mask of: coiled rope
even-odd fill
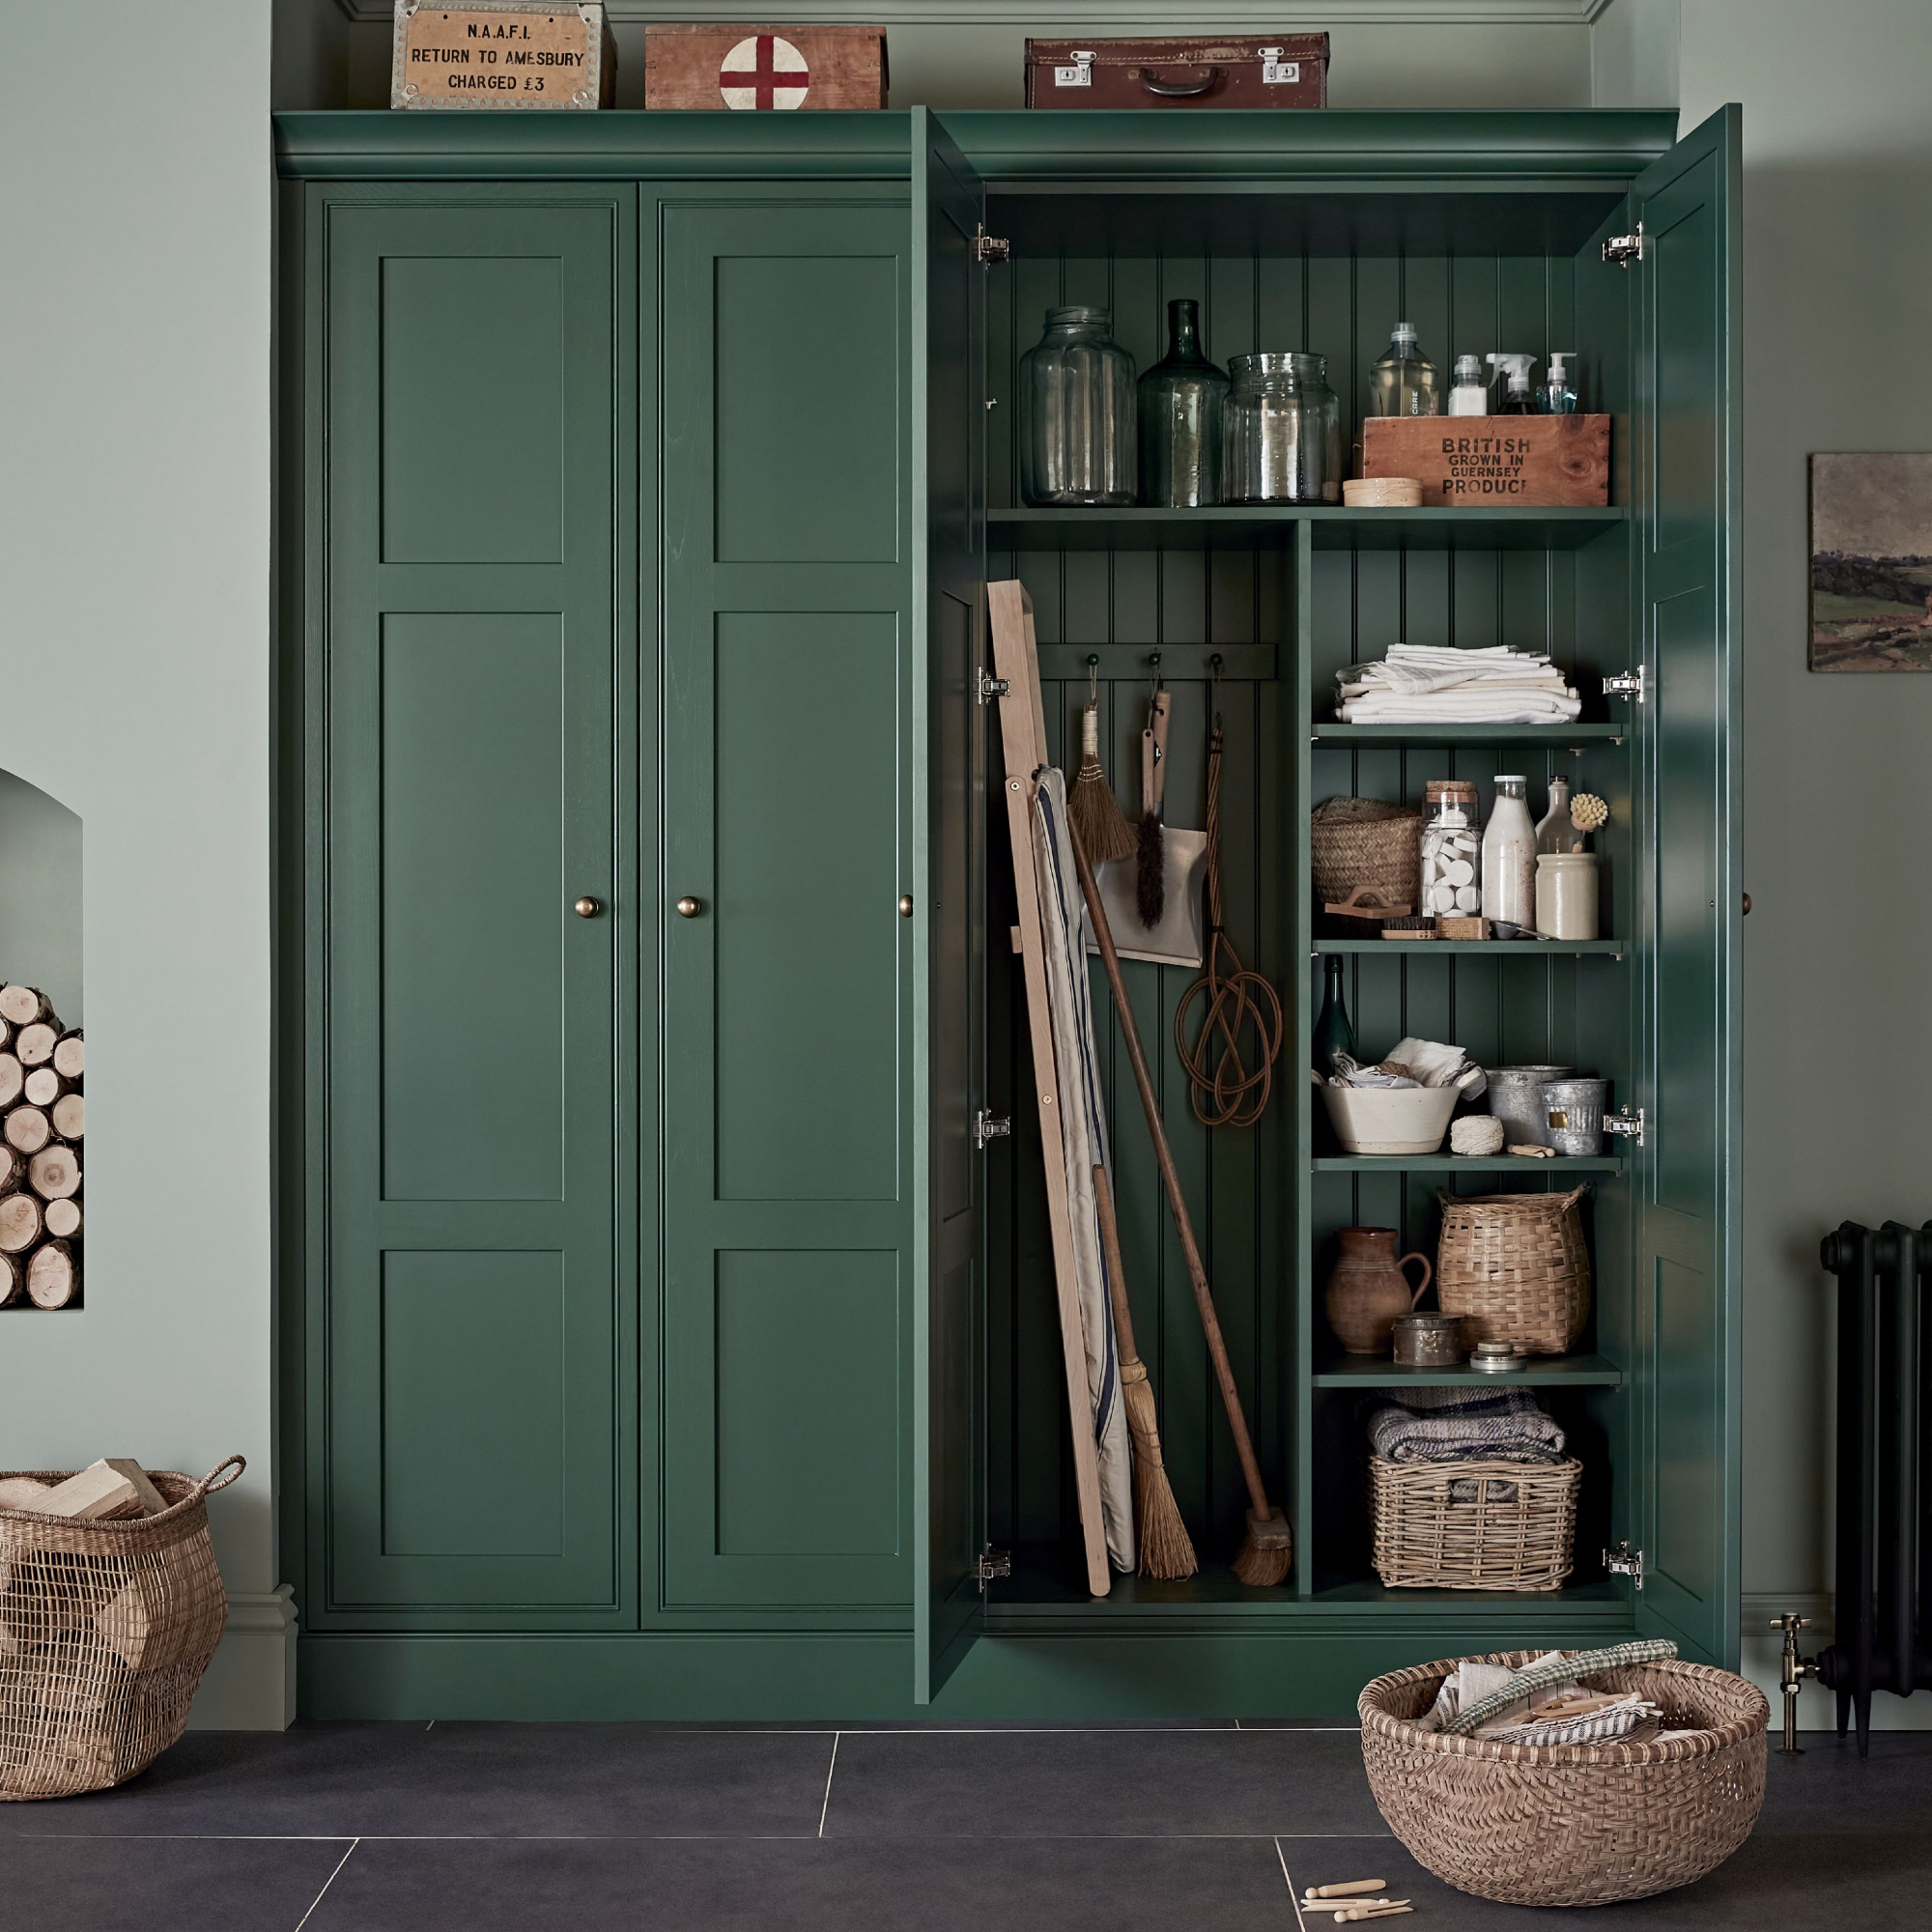
[[[1224,736],[1219,704],[1219,659],[1216,655],[1210,691],[1211,724],[1208,754],[1206,848],[1208,923],[1204,975],[1189,986],[1177,1007],[1174,1025],[1176,1048],[1188,1078],[1190,1106],[1197,1120],[1208,1126],[1252,1126],[1265,1109],[1283,1037],[1283,1013],[1278,994],[1264,976],[1245,970],[1224,929],[1219,867],[1220,776]],[[1201,1032],[1190,1047],[1186,1030],[1188,1016],[1199,995],[1207,1002]],[[1250,1071],[1241,1054],[1242,1034],[1251,1027],[1261,1054],[1258,1065]]]

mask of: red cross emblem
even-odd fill
[[[793,109],[802,105],[810,83],[806,59],[791,43],[776,35],[762,34],[741,41],[730,49],[720,68],[719,85],[725,107],[735,109]]]

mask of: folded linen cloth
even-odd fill
[[[1364,1067],[1344,1052],[1332,1055],[1333,1071],[1327,1085],[1381,1089],[1413,1089],[1457,1086],[1467,1100],[1477,1098],[1487,1091],[1487,1074],[1459,1046],[1406,1037],[1378,1064]]]
[[[1662,1731],[1661,1707],[1638,1694],[1594,1693],[1576,1676],[1577,1662],[1588,1662],[1551,1650],[1519,1671],[1474,1660],[1464,1661],[1441,1683],[1435,1705],[1417,1723],[1426,1732],[1453,1728],[1483,1739],[1526,1745],[1591,1744],[1631,1738],[1639,1726],[1648,1726],[1647,1738],[1690,1735],[1684,1731]],[[1472,1725],[1456,1721],[1465,1713],[1475,1718],[1481,1706],[1492,1713]]]
[[[1563,1461],[1567,1435],[1528,1391],[1519,1388],[1472,1391],[1464,1386],[1406,1388],[1399,1400],[1381,1396],[1368,1399],[1367,1428],[1374,1453],[1386,1461],[1407,1464],[1496,1460],[1530,1464],[1551,1464]]]
[[[1580,714],[1580,700],[1546,654],[1497,646],[1479,649],[1421,646],[1396,642],[1381,661],[1351,665],[1338,673],[1338,715],[1344,722],[1381,723],[1470,722],[1513,723],[1568,722]]]

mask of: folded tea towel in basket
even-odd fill
[[[1384,661],[1352,665],[1338,672],[1338,717],[1346,723],[1568,723],[1580,715],[1580,699],[1545,654],[1501,647],[1475,649],[1419,646],[1399,642],[1390,645]]]
[[[1474,1100],[1487,1091],[1487,1073],[1458,1045],[1405,1037],[1379,1064],[1365,1067],[1341,1051],[1331,1056],[1335,1071],[1328,1084],[1335,1086],[1400,1089],[1458,1087],[1465,1099]]]
[[[1663,1715],[1660,1707],[1637,1693],[1592,1692],[1578,1682],[1579,1673],[1607,1666],[1611,1654],[1584,1653],[1573,1659],[1551,1650],[1520,1670],[1476,1660],[1463,1661],[1441,1684],[1434,1708],[1418,1721],[1422,1730],[1453,1732],[1499,1742],[1531,1745],[1605,1743],[1630,1737],[1640,1725],[1653,1727]],[[1661,1654],[1657,1645],[1644,1645],[1652,1655]],[[1648,1660],[1621,1657],[1624,1662]]]
[[[1400,1399],[1374,1397],[1366,1422],[1374,1452],[1386,1461],[1402,1463],[1451,1463],[1489,1459],[1548,1465],[1564,1460],[1566,1435],[1528,1391],[1519,1388],[1472,1391],[1464,1386],[1406,1388]]]

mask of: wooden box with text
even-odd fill
[[[591,110],[611,104],[617,57],[601,0],[566,0],[566,4],[544,6],[526,0],[465,0],[441,7],[427,0],[395,0],[391,108]]]
[[[1409,477],[1420,482],[1423,506],[1605,507],[1608,502],[1610,417],[1606,415],[1368,417],[1361,424],[1361,477]]]
[[[705,24],[649,24],[645,30],[645,105],[647,109],[773,110],[805,109],[882,109],[887,105],[888,76],[885,31],[880,27]]]

